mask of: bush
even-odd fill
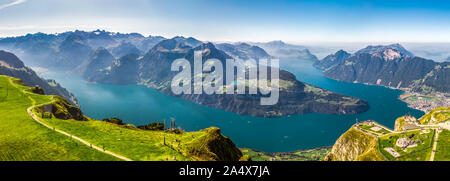
[[[164,130],[164,124],[162,123],[150,123],[150,124],[139,126],[138,127],[139,129],[146,130]]]
[[[117,118],[106,118],[108,119],[103,119],[103,121],[119,125],[124,125],[123,121],[121,119]]]
[[[169,128],[171,129],[167,129],[166,131],[171,133],[180,134],[184,132],[185,131],[180,128]]]

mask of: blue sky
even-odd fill
[[[260,0],[91,0],[0,0],[0,36],[10,36],[36,32],[54,33],[77,29],[87,30],[104,29],[116,32],[137,32],[147,35],[161,35],[167,37],[179,35],[196,37],[202,40],[215,41],[260,41],[281,40],[289,42],[450,42],[450,2],[445,1],[391,0],[364,1],[346,0],[334,1],[326,0],[304,1],[276,0],[270,1]]]

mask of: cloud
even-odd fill
[[[0,5],[0,10],[5,8],[13,6],[24,3],[25,2],[27,1],[25,0],[15,0],[9,3],[3,4]]]

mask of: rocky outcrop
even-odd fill
[[[31,91],[36,94],[44,95],[45,93],[43,89],[38,86],[34,86]]]
[[[186,145],[188,154],[192,156],[198,160],[209,161],[239,161],[243,157],[242,153],[229,138],[222,135],[220,129],[215,127],[212,127],[199,131],[207,133],[203,135],[194,139],[193,141]],[[243,160],[249,160],[247,159],[243,158]]]
[[[352,127],[348,131],[341,135],[332,148],[331,152],[327,156],[325,159],[327,161],[348,161],[367,160],[365,161],[372,160],[382,160],[382,156],[378,154],[377,147],[378,142],[376,137],[370,135],[357,130],[356,128]]]
[[[42,111],[47,112],[51,112],[54,116],[56,118],[65,120],[72,119],[80,121],[84,121],[88,120],[83,114],[80,108],[78,107],[72,106],[66,99],[56,96],[55,95],[53,102],[50,104],[44,105],[39,109]]]

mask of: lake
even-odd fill
[[[294,59],[280,60],[280,67],[295,74],[298,80],[335,92],[364,99],[370,104],[370,110],[364,113],[353,115],[337,115],[310,113],[310,114],[295,115],[277,118],[263,118],[237,115],[237,114],[199,105],[177,98],[165,95],[153,89],[138,85],[117,85],[91,84],[76,76],[62,73],[43,73],[42,77],[54,79],[76,96],[80,103],[82,111],[89,117],[100,120],[104,118],[117,117],[129,123],[136,125],[141,125],[153,122],[160,122],[174,118],[177,125],[188,131],[194,131],[213,126],[221,128],[224,135],[230,137],[238,147],[247,147],[266,152],[285,152],[333,145],[337,138],[354,124],[356,120],[374,120],[393,129],[396,118],[408,114],[418,117],[422,116],[423,112],[414,109],[408,108],[406,104],[398,99],[401,91],[378,86],[341,82],[329,79],[323,76],[321,71],[313,67],[310,61]]]

